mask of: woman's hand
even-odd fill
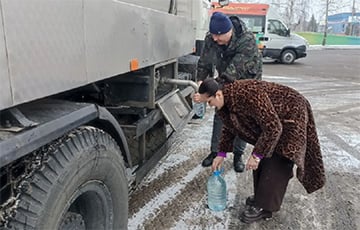
[[[246,166],[246,170],[255,170],[257,169],[260,162],[260,159],[252,155],[251,154],[247,161]]]
[[[211,166],[212,170],[212,171],[219,170],[221,170],[221,167],[224,160],[224,157],[218,156],[213,160],[212,167]]]

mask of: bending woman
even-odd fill
[[[286,86],[270,82],[254,80],[245,80],[230,82],[218,82],[214,79],[208,78],[202,82],[199,88],[200,100],[204,102],[208,102],[210,106],[215,106],[224,124],[219,145],[219,152],[213,162],[212,170],[221,167],[227,152],[231,152],[233,148],[233,139],[237,136],[254,146],[251,156],[246,163],[246,170],[253,170],[254,194],[246,199],[247,208],[240,217],[243,222],[250,223],[265,218],[272,218],[272,212],[279,211],[289,181],[293,176],[293,164],[297,166],[296,176],[309,194],[324,186],[325,176],[322,157],[311,107],[307,99],[294,89]],[[217,78],[223,81],[225,78]]]

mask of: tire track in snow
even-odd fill
[[[190,171],[192,169],[200,165],[202,158],[206,156],[207,151],[204,149],[192,153],[192,157],[178,164],[174,164],[171,168],[166,169],[162,174],[158,176],[154,179],[147,185],[143,185],[133,192],[134,193],[130,196],[129,205],[129,216],[132,216],[137,213],[141,209],[149,202],[166,188],[166,187],[179,182],[183,179],[184,172]]]
[[[190,208],[193,203],[199,204],[206,194],[206,183],[207,179],[210,175],[210,172],[208,168],[204,169],[201,165],[199,165],[187,173],[180,182],[170,187],[156,197],[152,201],[157,203],[151,204],[151,208],[156,211],[154,218],[150,218],[145,220],[141,229],[153,229],[159,227],[162,229],[169,229],[181,218],[181,214]],[[231,169],[231,161],[227,161],[224,165],[226,171]],[[166,199],[159,203],[159,199],[162,200],[161,197]]]

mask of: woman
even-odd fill
[[[253,169],[254,195],[247,198],[246,203],[249,207],[242,213],[241,218],[243,222],[250,223],[265,218],[272,218],[272,212],[279,211],[289,181],[293,174],[293,164],[297,166],[297,177],[308,193],[312,193],[324,186],[325,180],[323,162],[311,107],[307,99],[295,90],[286,86],[270,82],[254,80],[245,80],[230,82],[218,82],[211,77],[202,82],[199,88],[200,100],[208,102],[210,106],[215,106],[224,124],[222,131],[222,135],[219,145],[219,152],[213,162],[212,170],[221,167],[227,152],[231,152],[233,148],[232,144],[235,136],[239,137],[254,146],[251,156],[247,161],[246,170]]]

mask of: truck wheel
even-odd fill
[[[128,186],[123,159],[119,147],[111,136],[99,129],[91,127],[82,127],[53,143],[45,150],[40,167],[28,178],[21,182],[17,209],[15,214],[9,222],[9,227],[16,229],[126,229],[128,217]]]
[[[281,62],[285,64],[291,64],[295,61],[296,57],[296,55],[294,51],[290,50],[284,50],[281,55]]]

